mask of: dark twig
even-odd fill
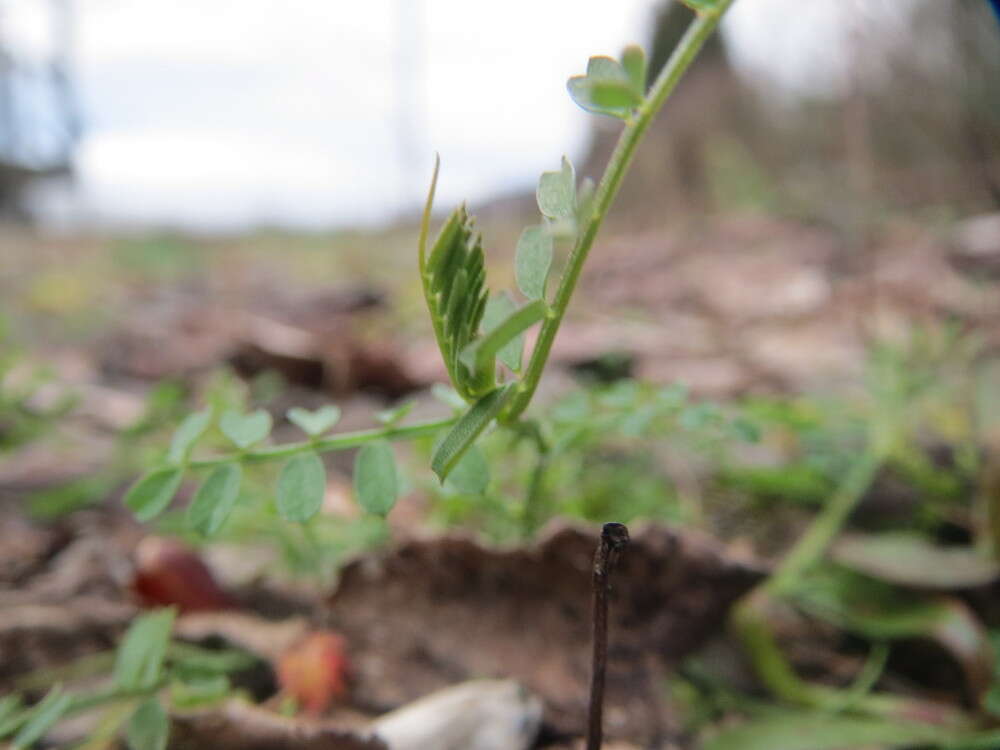
[[[593,640],[591,685],[587,741],[586,750],[600,750],[603,736],[603,703],[607,656],[607,626],[609,578],[611,572],[629,541],[629,534],[625,525],[617,523],[607,523],[603,527],[599,544],[595,554],[593,572]]]

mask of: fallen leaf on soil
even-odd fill
[[[367,557],[346,566],[329,608],[329,623],[349,641],[355,678],[352,694],[356,703],[375,712],[402,705],[436,689],[475,677],[509,677],[517,680],[543,699],[546,723],[559,732],[582,735],[585,725],[589,678],[591,567],[598,534],[588,527],[553,527],[534,547],[510,549],[487,549],[465,538],[452,537],[402,543],[380,557]],[[644,738],[662,734],[662,673],[721,627],[730,604],[763,577],[760,568],[729,558],[720,546],[699,535],[657,526],[636,529],[629,548],[613,579],[606,723],[608,736]]]
[[[143,304],[129,311],[122,326],[102,337],[97,354],[102,375],[113,379],[124,377],[158,381],[167,378],[187,377],[199,372],[204,372],[224,361],[232,346],[234,328],[231,317],[219,309],[171,290],[158,300],[143,300]]]
[[[341,321],[339,325],[326,325],[321,332],[258,316],[246,315],[243,319],[243,329],[230,358],[233,365],[244,375],[252,376],[265,371],[279,372],[290,383],[316,389],[324,388],[336,395],[341,396],[360,390],[380,393],[391,398],[398,398],[419,388],[422,384],[413,378],[393,348],[379,343],[362,341],[354,332],[348,321]]]

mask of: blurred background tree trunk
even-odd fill
[[[28,195],[36,185],[46,180],[72,178],[73,155],[80,136],[80,126],[72,75],[72,55],[74,32],[74,20],[71,0],[49,0],[46,54],[42,59],[35,59],[12,44],[4,29],[4,8],[0,3],[0,219],[27,221],[31,218]]]
[[[717,212],[757,210],[787,214],[844,230],[848,244],[856,245],[886,211],[951,206],[961,215],[1000,208],[1000,31],[987,3],[980,0],[921,0],[896,24],[875,24],[862,3],[858,8],[842,87],[788,94],[771,81],[740,77],[722,34],[712,37],[638,151],[635,165],[624,185],[617,220],[641,226]],[[678,0],[663,0],[652,14],[647,39],[652,76],[661,69],[694,14]],[[621,124],[594,116],[591,147],[582,171],[599,176],[612,150]]]
[[[658,221],[666,210],[671,212],[700,213],[711,209],[713,202],[711,187],[707,179],[711,142],[718,134],[719,124],[741,121],[745,95],[744,88],[731,63],[724,36],[717,34],[712,36],[668,103],[638,151],[635,163],[622,188],[621,205],[629,207],[629,221],[641,224]],[[693,17],[693,12],[677,0],[666,0],[655,10],[646,46],[650,61],[650,82],[660,72]],[[620,127],[617,123],[594,117],[592,146],[584,167],[586,174],[599,175],[611,152]]]

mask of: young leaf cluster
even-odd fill
[[[517,283],[527,302],[519,307],[507,292],[490,296],[486,288],[482,242],[464,205],[458,207],[445,222],[429,253],[426,247],[438,171],[436,163],[421,228],[418,257],[426,301],[433,328],[454,389],[471,405],[439,446],[431,467],[443,482],[477,438],[502,411],[513,391],[514,384],[498,381],[498,362],[516,375],[521,370],[525,331],[549,315],[549,307],[545,299],[547,280],[553,257],[554,236],[562,232],[575,232],[578,204],[575,171],[565,157],[560,171],[543,173],[536,194],[544,224],[526,227],[518,241],[515,265]]]
[[[426,302],[440,350],[454,387],[467,400],[475,400],[495,387],[495,373],[488,368],[480,368],[461,356],[466,348],[477,338],[488,297],[481,235],[474,228],[474,223],[463,204],[450,215],[429,253],[421,244],[419,261]]]
[[[606,56],[591,57],[588,62],[586,75],[570,77],[567,85],[570,95],[579,106],[592,113],[605,115],[628,121],[637,108],[644,102],[647,82],[647,63],[644,51],[639,46],[631,45],[624,50],[620,61]]]
[[[463,220],[472,225],[462,205],[447,219],[428,257],[425,244],[438,171],[436,164],[422,226],[419,256],[427,304],[433,326],[455,390],[471,404],[468,412],[462,417],[439,447],[432,460],[432,468],[442,481],[493,419],[500,417],[517,387],[516,381],[505,384],[497,380],[499,361],[516,376],[521,374],[525,331],[552,314],[546,298],[556,239],[574,240],[593,199],[593,182],[585,179],[578,189],[575,171],[569,159],[563,156],[559,170],[541,174],[535,194],[542,221],[523,230],[515,248],[515,276],[518,288],[527,301],[520,307],[506,291],[490,296],[480,312],[483,290],[478,284],[472,289],[466,280],[472,276],[455,258],[474,259],[475,279],[483,267],[481,239],[469,230],[468,239],[454,229]],[[472,316],[461,321],[452,317],[453,311],[472,311]],[[463,302],[454,302],[455,294],[478,295]],[[461,242],[471,243],[475,250],[462,254]]]
[[[518,352],[523,345],[510,346],[530,324],[543,321],[537,342],[525,369],[511,367],[520,380],[495,411],[503,423],[514,424],[531,401],[586,257],[645,130],[732,0],[718,0],[712,11],[695,22],[647,94],[648,68],[645,53],[637,46],[629,46],[618,61],[608,57],[591,57],[585,75],[572,77],[567,84],[572,98],[585,110],[626,120],[626,125],[599,187],[585,180],[578,190],[574,168],[564,156],[560,170],[541,174],[536,195],[543,223],[525,228],[518,241],[514,273],[520,290],[531,303],[517,310],[509,300],[498,303],[507,310],[509,326],[498,324],[489,331],[504,331],[488,349],[474,340],[482,316],[479,305],[482,297],[473,297],[460,304],[449,304],[455,293],[469,294],[470,270],[440,259],[475,258],[474,269],[479,272],[481,241],[455,232],[468,216],[461,206],[445,224],[428,260],[426,250],[429,220],[438,171],[436,166],[424,214],[419,241],[419,261],[432,322],[455,389],[470,401],[488,396],[495,387],[493,354],[503,351],[502,362],[521,364]],[[444,441],[431,463],[442,482],[480,432],[465,430]],[[553,301],[546,300],[547,282],[553,259],[553,245],[556,238],[570,239],[573,246]],[[474,338],[462,340],[468,353],[455,360],[455,338],[447,336],[450,329]],[[446,312],[461,309],[474,313],[462,321],[447,320],[443,313],[446,297],[449,302]],[[467,248],[464,255],[452,246],[457,242]],[[482,294],[478,285],[470,293]]]

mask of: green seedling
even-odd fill
[[[358,448],[353,488],[360,507],[376,516],[389,514],[401,491],[390,442],[430,436],[438,439],[430,464],[440,482],[481,493],[489,484],[489,467],[474,447],[478,439],[498,426],[516,436],[530,436],[538,457],[528,496],[538,496],[549,460],[544,428],[523,416],[536,391],[583,267],[645,132],[733,0],[703,0],[691,6],[698,15],[655,81],[649,82],[645,53],[637,46],[628,46],[619,59],[591,57],[585,73],[568,81],[569,96],[583,109],[624,121],[617,146],[599,183],[579,182],[571,162],[564,156],[557,170],[541,174],[536,194],[541,221],[524,229],[516,246],[515,275],[522,302],[510,292],[489,292],[482,239],[465,204],[452,211],[432,243],[429,238],[438,169],[436,164],[417,242],[419,274],[431,323],[459,408],[452,417],[404,425],[407,405],[379,417],[384,426],[358,432],[330,434],[340,415],[334,404],[314,412],[292,408],[287,417],[307,435],[306,441],[269,445],[273,419],[265,410],[246,414],[230,408],[192,413],[176,431],[166,460],[137,481],[125,496],[125,504],[143,521],[151,521],[167,509],[189,473],[207,471],[186,514],[188,527],[203,537],[219,533],[239,506],[244,465],[281,462],[275,492],[277,514],[286,521],[304,524],[317,516],[327,480],[321,454]],[[237,450],[208,457],[195,455],[198,443],[216,428]],[[571,246],[552,295],[548,284],[557,245]],[[537,341],[529,355],[524,352],[525,332],[539,325]]]
[[[424,441],[442,505],[460,496],[466,508],[502,507],[511,494],[491,493],[501,481],[518,485],[525,501],[503,520],[504,533],[530,535],[548,516],[569,511],[593,521],[623,508],[605,501],[633,473],[653,474],[633,456],[619,461],[635,444],[668,431],[751,440],[758,436],[754,422],[707,404],[689,404],[673,389],[637,396],[626,383],[600,392],[580,392],[584,407],[570,398],[540,415],[529,410],[585,264],[642,137],[732,0],[685,0],[699,14],[660,73],[650,82],[645,55],[639,47],[628,47],[619,58],[595,57],[566,85],[573,100],[586,111],[622,120],[620,138],[600,181],[580,180],[567,157],[540,177],[536,191],[539,219],[519,233],[514,264],[515,291],[491,291],[483,243],[467,206],[455,207],[432,239],[431,224],[439,170],[436,162],[417,242],[418,269],[424,300],[450,384],[435,389],[453,413],[435,421],[407,422],[412,403],[378,414],[380,426],[367,430],[334,433],[340,414],[333,404],[314,411],[294,408],[287,415],[305,439],[286,443],[271,443],[272,416],[222,399],[182,421],[162,459],[128,491],[124,502],[143,522],[164,515],[187,478],[200,477],[182,522],[184,533],[210,539],[236,523],[251,491],[246,478],[254,465],[274,467],[265,514],[252,522],[276,535],[304,569],[318,559],[309,548],[327,543],[318,533],[327,480],[323,454],[356,449],[353,491],[366,516],[345,534],[384,539],[383,521],[407,486],[407,476],[397,468],[393,441]],[[846,445],[833,452],[830,439],[791,470],[729,472],[724,479],[751,492],[808,501],[821,509],[770,577],[735,607],[731,620],[765,686],[782,700],[801,707],[795,715],[761,714],[759,721],[709,739],[712,748],[789,747],[813,748],[863,744],[997,747],[997,732],[969,733],[963,711],[941,717],[940,727],[899,718],[929,707],[876,690],[892,640],[929,636],[959,655],[988,649],[968,608],[957,599],[905,590],[906,580],[871,554],[887,547],[898,558],[898,539],[866,539],[861,559],[849,545],[835,545],[848,519],[883,470],[894,469],[929,498],[920,511],[930,517],[979,469],[975,440],[965,441],[956,472],[942,473],[915,439],[915,406],[940,384],[881,347],[873,362],[870,411],[850,425],[832,430]],[[114,683],[107,692],[85,698],[57,685],[27,709],[19,695],[0,698],[0,739],[10,738],[16,747],[28,747],[64,716],[105,702],[128,706],[118,722],[131,748],[162,748],[167,740],[166,686],[176,706],[227,693],[225,670],[206,675],[177,656],[178,644],[169,643],[170,611],[140,617],[128,633],[113,664]],[[767,608],[779,600],[871,642],[870,654],[853,684],[839,690],[802,680],[783,653],[768,622]],[[683,514],[664,481],[644,486],[636,480],[629,496],[637,515],[650,516],[653,504]],[[993,535],[986,550],[962,549],[959,557],[994,577],[995,562],[982,556],[997,546],[997,498],[983,498],[982,520]],[[804,443],[816,439],[815,423],[790,409],[782,416]],[[559,491],[573,475],[591,493]],[[931,539],[908,540],[928,557]],[[996,714],[996,683],[988,696],[986,709]],[[526,332],[537,327],[534,347],[526,351]],[[512,482],[506,463],[522,463]],[[810,460],[835,453],[835,464]],[[606,659],[602,640],[594,659]],[[939,566],[954,576],[957,565]]]
[[[569,80],[569,95],[584,109],[625,121],[617,147],[599,184],[578,183],[573,165],[564,156],[558,169],[541,175],[536,192],[541,221],[523,231],[517,247],[516,280],[524,302],[509,293],[489,293],[482,241],[464,204],[449,215],[433,244],[429,240],[437,166],[431,184],[418,240],[419,272],[432,327],[460,409],[444,419],[406,424],[407,406],[381,416],[380,428],[331,434],[340,414],[333,404],[314,412],[294,408],[287,417],[308,436],[300,442],[270,444],[273,421],[267,410],[246,413],[225,403],[190,415],[179,425],[163,458],[130,488],[123,501],[142,522],[152,521],[169,508],[187,476],[205,471],[184,518],[188,530],[209,537],[223,529],[240,505],[245,466],[266,463],[280,464],[274,491],[276,513],[286,521],[305,525],[317,516],[324,499],[327,477],[321,454],[358,448],[353,487],[360,507],[376,517],[390,513],[401,490],[391,441],[431,437],[439,439],[430,464],[438,479],[464,491],[481,492],[489,485],[489,467],[474,443],[498,426],[517,438],[527,437],[539,454],[528,498],[539,495],[550,450],[544,427],[523,416],[536,391],[583,268],[644,133],[733,0],[701,0],[696,19],[655,81],[648,85],[645,56],[638,47],[628,47],[620,58],[592,57],[585,74]],[[169,720],[162,693],[175,679],[183,684],[179,694],[196,695],[200,686],[186,684],[184,672],[170,658],[171,609],[138,617],[125,637],[114,660],[112,686],[103,692],[84,696],[67,692],[57,683],[41,701],[25,709],[16,699],[0,702],[0,738],[10,736],[14,747],[29,747],[65,716],[106,703],[129,706],[114,717],[132,750],[160,750],[168,744]],[[549,277],[557,244],[571,246],[553,295],[549,293]],[[232,447],[226,452],[205,456],[197,451],[208,435],[220,436]],[[533,326],[541,326],[534,349],[525,357],[523,336]],[[595,659],[606,659],[606,645],[596,640]]]
[[[257,659],[246,652],[235,650],[211,650],[170,639],[176,613],[171,609],[163,609],[141,615],[134,620],[114,651],[95,654],[69,666],[27,675],[19,680],[20,689],[27,691],[53,684],[44,697],[32,705],[26,705],[21,692],[0,698],[0,741],[9,739],[13,748],[29,748],[58,722],[86,711],[99,711],[104,716],[94,731],[94,742],[101,736],[106,741],[120,730],[130,750],[163,750],[167,745],[169,733],[168,707],[195,708],[215,704],[233,694],[229,676],[257,665]],[[77,690],[66,685],[110,672],[111,683],[98,690],[85,684]]]

